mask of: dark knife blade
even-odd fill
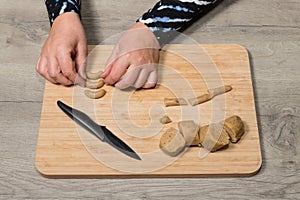
[[[135,159],[140,160],[142,159],[125,143],[104,126],[99,125],[92,120],[89,116],[82,112],[67,105],[60,101],[57,101],[57,105],[61,110],[78,124],[85,129],[91,133],[102,141],[107,143],[109,144],[121,152]]]

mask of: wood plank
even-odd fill
[[[219,45],[171,45],[162,50],[159,71],[160,77],[158,87],[152,90],[126,91],[121,91],[109,86],[104,87],[108,91],[104,98],[94,101],[87,98],[83,95],[83,88],[78,87],[68,88],[47,83],[45,90],[36,160],[36,166],[41,173],[47,176],[115,176],[171,176],[175,177],[231,175],[236,176],[254,175],[259,170],[261,163],[260,147],[250,70],[247,52],[244,48],[238,45]],[[246,134],[238,144],[230,145],[228,149],[201,157],[200,153],[204,151],[199,148],[190,148],[179,157],[172,158],[163,154],[158,147],[159,139],[166,129],[172,127],[177,128],[177,121],[193,119],[202,126],[206,124],[220,121],[232,115],[240,115],[246,126]],[[80,109],[99,122],[106,126],[115,134],[124,140],[142,157],[142,161],[132,160],[99,141],[80,127],[75,126],[74,122],[65,116],[56,105],[56,101],[60,99]],[[189,98],[203,94],[209,88],[214,88],[224,84],[232,85],[233,91],[218,97],[214,100],[200,106],[193,106],[164,108],[162,98],[175,96]],[[92,71],[97,71],[105,62],[105,58],[109,56],[113,46],[96,46],[90,53],[87,67]],[[175,121],[169,125],[163,126],[158,122],[165,112]]]

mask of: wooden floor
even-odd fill
[[[263,158],[263,164],[259,173],[253,177],[245,178],[225,178],[209,179],[205,178],[185,179],[48,179],[41,176],[35,168],[34,163],[44,85],[45,81],[35,72],[35,64],[41,47],[49,32],[49,25],[43,0],[31,0],[15,1],[1,0],[0,12],[0,82],[1,86],[0,107],[0,199],[252,199],[300,199],[300,60],[300,1],[292,0],[272,0],[268,1],[254,0],[225,0],[215,9],[184,32],[200,43],[237,43],[247,47],[251,56],[251,63]],[[157,1],[153,0],[113,0],[109,1],[99,0],[83,0],[83,21],[88,37],[89,44],[97,44],[114,34],[120,33],[130,27],[142,13],[150,8]]]

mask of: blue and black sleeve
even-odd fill
[[[81,18],[81,12],[80,14],[81,6],[81,0],[45,0],[45,2],[47,9],[50,22],[51,27],[53,23],[56,18],[57,17],[61,14],[65,13],[66,12],[73,12],[77,13]]]
[[[208,11],[211,10],[216,3],[222,0],[160,0],[153,8],[149,10],[140,17],[137,21],[142,23],[149,27],[153,32],[161,45],[167,43],[178,34],[178,31],[182,31],[184,29],[194,21],[200,17]]]

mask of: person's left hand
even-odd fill
[[[121,38],[115,46],[110,57],[107,62],[106,67],[102,75],[106,84],[113,85],[120,89],[125,89],[130,87],[139,88],[151,88],[156,86],[157,80],[157,67],[159,60],[159,50],[160,46],[152,31],[146,26],[142,23],[138,22],[127,31],[123,34]]]

